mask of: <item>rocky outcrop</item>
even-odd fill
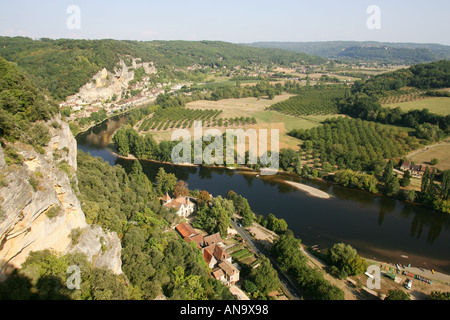
[[[20,267],[31,251],[50,249],[64,254],[74,252],[83,252],[94,265],[100,267],[105,266],[117,274],[122,273],[120,256],[121,248],[120,241],[115,233],[105,232],[100,227],[88,225],[79,201],[73,188],[77,189],[76,169],[77,165],[76,159],[77,149],[75,140],[67,124],[58,117],[49,125],[51,138],[43,153],[36,152],[34,148],[29,145],[15,143],[14,147],[24,160],[20,164],[12,163],[6,163],[5,159],[8,155],[0,147],[0,169],[2,182],[0,188],[0,276],[6,275],[14,268]],[[77,242],[73,241],[75,232],[78,232]]]
[[[105,100],[111,99],[116,94],[118,102],[122,97],[122,92],[128,89],[129,82],[134,79],[134,70],[141,67],[144,68],[146,74],[149,75],[157,72],[155,67],[152,62],[137,62],[137,59],[131,57],[131,68],[128,67],[123,60],[120,60],[119,65],[113,72],[110,72],[105,68],[99,71],[90,81],[80,88],[79,92],[73,96],[69,96],[65,101],[69,104],[91,104]]]

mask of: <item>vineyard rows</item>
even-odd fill
[[[300,94],[289,99],[272,105],[269,109],[277,111],[286,114],[295,116],[314,115],[320,115],[333,114],[337,113],[337,103],[339,99],[343,99],[345,96],[345,88],[337,87],[338,88],[333,88],[306,90]]]
[[[182,128],[183,129],[192,128],[194,124],[194,121],[202,121],[203,126],[211,127],[220,126],[218,127],[226,126],[239,126],[251,124],[256,124],[256,119],[252,117],[219,118],[223,110],[215,110],[209,109],[203,110],[197,109],[197,110],[179,107],[171,108],[159,109],[150,117],[145,119],[140,125],[138,129],[141,131],[157,130],[157,131]]]
[[[382,105],[399,103],[406,102],[411,102],[413,101],[426,99],[431,97],[423,95],[423,92],[413,92],[411,93],[406,94],[404,93],[395,95],[391,95],[387,97],[381,97],[379,101]]]

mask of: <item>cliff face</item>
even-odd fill
[[[77,94],[70,96],[66,99],[68,103],[91,104],[103,100],[112,99],[113,95],[117,95],[117,101],[121,100],[123,90],[128,90],[129,82],[134,79],[134,70],[141,67],[144,68],[146,74],[149,75],[157,72],[155,67],[152,62],[137,62],[138,59],[132,58],[132,66],[128,68],[124,61],[120,60],[118,69],[117,67],[114,73],[108,71],[105,67],[95,75],[91,81],[82,86]]]
[[[20,267],[31,251],[50,249],[64,254],[74,252],[81,252],[86,254],[89,260],[93,262],[95,267],[105,266],[117,274],[122,273],[120,256],[121,250],[121,244],[116,234],[103,231],[100,227],[87,224],[79,201],[73,188],[77,189],[76,170],[77,163],[76,158],[77,150],[76,141],[71,132],[68,125],[57,116],[50,127],[51,140],[47,145],[43,154],[36,152],[31,146],[17,143],[13,146],[23,158],[23,162],[19,164],[12,163],[7,164],[5,160],[6,154],[0,146],[0,171],[2,175],[2,182],[0,186],[0,278],[7,274],[15,267]]]

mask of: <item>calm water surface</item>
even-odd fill
[[[254,212],[266,216],[270,213],[286,220],[291,230],[307,245],[317,245],[321,248],[328,248],[338,242],[344,242],[352,245],[363,256],[381,261],[394,262],[427,268],[450,274],[450,218],[436,213],[428,209],[396,200],[319,181],[311,181],[292,176],[282,175],[258,177],[251,173],[218,168],[188,167],[161,164],[148,161],[141,161],[144,170],[151,180],[161,166],[189,184],[190,189],[206,190],[215,196],[220,195],[225,196],[227,191],[232,190],[246,198]],[[77,136],[78,149],[104,159],[112,165],[119,164],[128,169],[132,163],[128,160],[119,159],[107,148],[115,131],[127,120],[123,116],[108,120]],[[332,195],[333,199],[322,199],[314,197],[285,183],[285,180],[296,181],[318,188]]]

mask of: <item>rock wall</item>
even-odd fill
[[[76,160],[77,150],[76,141],[67,124],[58,116],[53,123],[57,123],[56,128],[50,126],[51,139],[45,149],[45,154],[38,153],[31,146],[17,143],[13,145],[25,160],[20,164],[6,164],[4,151],[0,146],[0,171],[3,177],[3,185],[0,190],[0,280],[14,268],[20,267],[30,252],[51,249],[59,253],[83,252],[96,267],[106,266],[117,274],[122,273],[121,266],[121,244],[116,234],[103,231],[100,227],[87,225],[80,203],[72,186],[77,190],[76,169],[77,164]],[[77,230],[81,235],[75,244],[72,238],[72,230]]]
[[[123,90],[128,89],[129,82],[134,79],[134,69],[141,67],[143,67],[146,73],[149,75],[157,72],[155,67],[152,62],[137,62],[138,59],[132,58],[132,64],[130,68],[126,65],[124,61],[120,60],[119,64],[114,73],[108,71],[105,67],[95,75],[91,81],[82,86],[77,94],[70,96],[66,99],[67,103],[72,104],[91,104],[112,98],[115,94],[117,97],[117,101],[121,99]]]

